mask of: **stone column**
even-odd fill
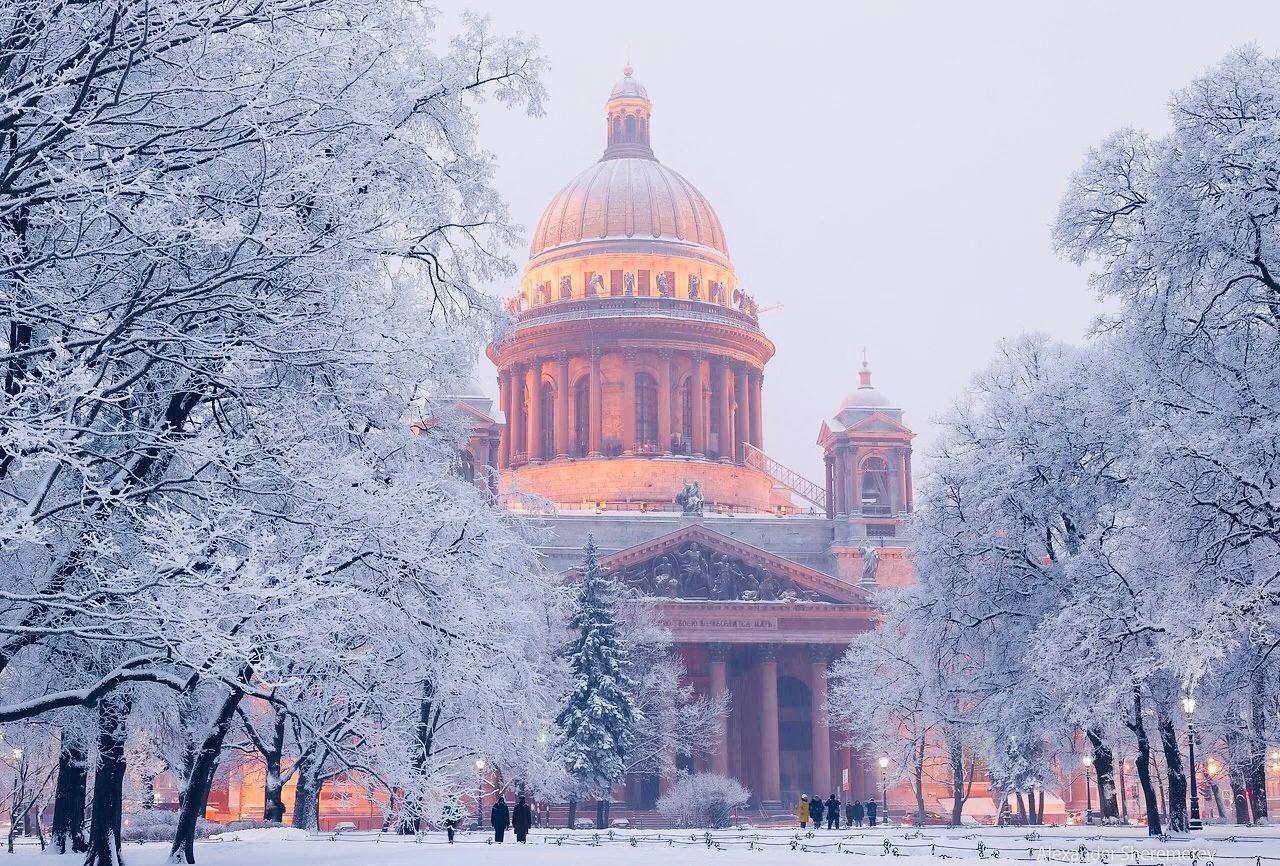
[[[589,391],[589,456],[598,458],[602,456],[601,445],[602,423],[602,392],[603,384],[601,372],[601,350],[595,347],[591,353],[591,361]]]
[[[763,372],[752,367],[748,374],[750,413],[750,433],[749,440],[754,446],[763,450],[762,409],[762,386]]]
[[[826,513],[827,519],[833,519],[836,512],[836,494],[833,481],[834,476],[833,471],[833,459],[829,456],[824,459],[825,475],[826,503]]]
[[[670,453],[672,433],[672,378],[673,352],[669,349],[662,349],[658,351],[659,371],[658,396],[658,453],[665,454]]]
[[[707,436],[706,401],[704,384],[705,380],[704,376],[706,365],[705,357],[700,352],[692,355],[692,397],[693,405],[692,409],[693,441],[692,448],[694,456],[703,457],[707,452]]]
[[[508,422],[510,427],[510,458],[513,463],[519,457],[527,458],[526,448],[527,442],[527,427],[525,409],[524,393],[526,378],[526,364],[514,364],[511,370],[510,390],[511,394],[510,398],[512,412]]]
[[[778,714],[777,669],[777,646],[772,644],[764,644],[759,647],[760,705],[762,780],[761,800],[765,807],[780,807],[780,760]]]
[[[635,389],[637,350],[633,348],[624,349],[622,427],[622,440],[624,453],[628,455],[634,454],[636,449],[636,393]]]
[[[817,659],[811,670],[811,731],[812,779],[815,795],[824,796],[834,790],[831,786],[831,753],[827,703],[828,694],[827,679],[827,670],[829,651],[825,646],[812,647],[811,657]]]
[[[720,423],[718,446],[721,462],[732,462],[734,455],[733,428],[731,409],[731,394],[729,384],[729,363],[726,359],[722,359],[717,362],[715,370],[715,382],[712,390],[718,402]]]
[[[739,461],[745,459],[745,450],[744,446],[749,440],[749,422],[751,411],[749,404],[747,381],[746,366],[741,364],[735,366],[733,370],[734,384],[734,401],[736,405],[734,412],[734,421],[735,449],[733,456],[735,460]]]
[[[861,514],[862,510],[861,479],[859,469],[860,455],[858,447],[850,447],[849,456],[846,462],[850,479],[850,484],[852,492],[850,506],[850,514]]]
[[[526,426],[526,448],[529,462],[541,461],[543,455],[541,438],[542,416],[541,384],[542,376],[542,360],[535,359],[530,365],[526,375],[526,390],[528,402],[528,422]]]
[[[911,513],[914,509],[911,460],[912,456],[912,449],[909,445],[905,450],[904,462],[905,484],[906,495],[905,504],[905,510]]]
[[[728,659],[730,648],[728,644],[714,643],[709,646],[710,658],[710,694],[713,699],[721,699],[728,695]],[[728,719],[727,714],[721,717],[718,727],[717,740],[713,752],[711,764],[713,773],[728,777]]]
[[[560,353],[556,370],[555,399],[556,418],[554,432],[556,459],[567,459],[570,451],[570,436],[569,411],[572,398],[569,377],[569,357],[567,353]]]
[[[499,375],[499,406],[504,418],[504,427],[501,433],[499,451],[499,469],[506,470],[510,467],[511,438],[514,434],[514,422],[512,410],[512,394],[511,375],[509,370],[504,370]]]

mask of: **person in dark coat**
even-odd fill
[[[853,808],[853,802],[851,801],[844,804],[846,827],[851,828],[855,826]]]
[[[810,815],[815,829],[821,829],[824,813],[824,800],[820,797],[815,795],[810,798]]]
[[[864,806],[860,800],[855,800],[851,807],[851,820],[857,827],[863,827],[864,811]]]
[[[827,829],[840,829],[840,803],[833,792],[826,802]]]
[[[512,813],[512,825],[518,843],[526,843],[526,836],[533,822],[532,812],[523,795],[520,795]]]
[[[865,806],[867,822],[869,827],[877,827],[877,805],[875,799],[869,799]]]
[[[495,840],[498,844],[502,842],[506,828],[511,825],[509,808],[503,796],[500,794],[497,800],[494,804],[491,810],[490,820],[495,834]]]

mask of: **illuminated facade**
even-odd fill
[[[839,743],[826,724],[827,667],[855,634],[874,626],[870,597],[877,587],[912,580],[901,517],[911,508],[911,432],[890,400],[874,387],[865,362],[860,383],[821,427],[818,442],[825,456],[825,482],[809,482],[765,454],[764,371],[776,348],[759,326],[757,303],[738,280],[722,225],[710,203],[687,179],[658,160],[651,145],[652,102],[628,68],[606,101],[604,155],[554,195],[536,226],[521,285],[508,304],[517,326],[488,352],[498,374],[499,406],[492,424],[477,424],[475,443],[500,438],[494,469],[507,507],[525,509],[525,493],[551,502],[553,539],[542,551],[550,568],[568,575],[578,563],[588,533],[602,550],[604,564],[640,593],[659,597],[658,611],[672,631],[695,686],[707,694],[730,694],[731,709],[713,754],[698,768],[735,776],[755,793],[758,804],[771,813],[805,793],[869,798],[879,790],[879,768]],[[643,813],[672,779],[636,775],[615,793],[622,811]],[[696,481],[705,500],[701,515],[686,515],[675,497]]]

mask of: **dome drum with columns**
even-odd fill
[[[536,228],[520,292],[508,303],[517,327],[488,353],[498,367],[500,407],[506,419],[498,462],[509,488],[567,505],[604,502],[668,507],[686,482],[697,478],[713,508],[762,511],[791,504],[768,475],[747,464],[749,448],[763,448],[762,373],[775,348],[758,326],[756,303],[739,288],[721,224],[709,202],[686,179],[657,160],[650,145],[651,102],[629,67],[606,103],[606,148],[601,159],[565,186],[548,204]]]

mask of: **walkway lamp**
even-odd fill
[[[1188,825],[1188,830],[1199,830],[1202,826],[1200,811],[1198,785],[1196,775],[1195,742],[1195,732],[1193,718],[1197,700],[1192,695],[1188,695],[1182,699],[1182,705],[1186,716],[1188,728],[1188,747],[1190,771],[1189,776],[1190,800],[1190,815]]]
[[[878,761],[880,767],[882,772],[882,802],[884,809],[884,820],[887,825],[890,819],[890,811],[887,799],[887,768],[889,764],[889,758],[886,756],[881,756]]]
[[[1093,764],[1093,760],[1092,756],[1087,755],[1082,758],[1082,763],[1085,769],[1087,806],[1086,813],[1086,824],[1092,824],[1092,788],[1091,769]]]
[[[478,773],[477,808],[478,826],[483,829],[483,771],[486,765],[486,761],[482,758],[475,761],[475,765]]]

